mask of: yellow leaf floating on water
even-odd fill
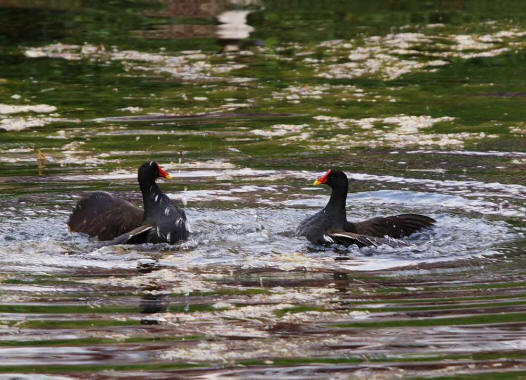
[[[45,161],[46,157],[43,152],[39,149],[38,148],[36,153],[37,155],[37,160],[40,161]]]
[[[45,166],[45,163],[46,157],[43,152],[39,149],[38,148],[36,153],[37,157],[37,161],[38,171],[38,175],[40,176],[42,175],[42,171]]]

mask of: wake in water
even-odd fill
[[[235,268],[271,268],[317,270],[322,269],[341,269],[367,270],[421,263],[498,254],[500,244],[518,238],[521,234],[505,222],[448,215],[430,215],[438,221],[433,229],[413,234],[405,240],[410,246],[397,248],[385,246],[360,248],[353,246],[347,248],[312,246],[302,238],[295,236],[294,231],[298,222],[308,212],[304,210],[291,208],[277,209],[246,208],[233,210],[195,209],[189,208],[187,212],[192,228],[189,240],[175,246],[146,244],[137,246],[120,246],[95,249],[95,242],[80,234],[75,234],[73,243],[65,224],[65,217],[25,219],[9,223],[9,237],[5,236],[0,239],[0,261],[5,268],[23,267],[25,271],[51,271],[77,267],[134,268],[136,259],[154,258],[183,269],[214,267]],[[343,251],[351,260],[343,262],[333,260],[341,257]]]
[[[324,206],[327,201],[327,192],[311,187],[292,187],[289,179],[315,177],[314,173],[307,172],[241,169],[207,170],[205,177],[220,180],[226,176],[242,177],[245,183],[219,185],[209,190],[196,190],[167,194],[190,203],[187,212],[191,234],[188,241],[173,246],[157,245],[121,246],[96,249],[96,242],[81,234],[70,235],[65,223],[74,201],[68,196],[55,199],[52,206],[44,196],[41,206],[38,199],[32,199],[33,205],[4,201],[5,218],[0,219],[0,261],[7,270],[17,270],[50,272],[79,267],[135,268],[137,259],[161,259],[165,264],[185,268],[224,267],[226,271],[235,268],[269,268],[319,270],[369,270],[431,262],[492,255],[502,253],[501,245],[523,237],[523,231],[502,219],[524,216],[523,204],[510,202],[506,207],[502,207],[502,201],[514,196],[522,197],[525,189],[519,185],[489,184],[473,181],[444,181],[384,176],[350,174],[351,181],[397,182],[413,186],[417,191],[385,190],[350,193],[347,200],[347,216],[351,221],[401,213],[421,213],[432,217],[438,221],[433,229],[414,234],[403,240],[410,245],[406,247],[393,248],[385,246],[358,249],[355,245],[347,248],[312,246],[294,233],[301,220]],[[201,171],[184,172],[184,177],[200,177]],[[342,257],[342,252],[349,260],[334,260]],[[263,180],[266,186],[256,184]]]

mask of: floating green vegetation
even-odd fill
[[[0,346],[12,347],[63,346],[106,345],[121,344],[139,344],[143,343],[147,344],[154,343],[166,343],[182,341],[186,341],[199,340],[205,337],[202,335],[190,335],[186,336],[135,336],[119,339],[93,337],[91,338],[65,339],[37,340],[26,341],[14,340],[6,340],[0,341]]]
[[[505,323],[524,322],[526,317],[526,313],[509,313],[505,314],[493,314],[475,315],[462,317],[423,319],[388,320],[382,321],[359,322],[334,324],[333,327],[340,328],[382,328],[405,327],[443,326],[460,325],[491,324]]]
[[[141,321],[139,319],[127,320],[105,320],[92,319],[88,320],[28,320],[16,326],[19,328],[38,329],[77,329],[90,328],[113,327],[117,327],[136,326],[141,325]]]
[[[288,366],[306,364],[313,364],[317,363],[322,364],[362,363],[366,362],[377,363],[394,363],[417,362],[426,362],[444,360],[451,361],[451,362],[464,360],[483,361],[506,359],[518,359],[522,358],[521,353],[512,353],[485,353],[450,355],[440,355],[420,356],[412,355],[409,357],[396,357],[396,358],[384,356],[380,357],[368,356],[360,356],[336,358],[327,357],[297,358],[275,358],[271,360],[249,360],[241,361],[241,364],[249,366]]]
[[[513,282],[505,283],[501,282],[487,283],[471,284],[469,283],[446,286],[443,284],[435,286],[426,286],[421,288],[422,291],[429,292],[445,292],[453,290],[479,290],[502,289],[513,289],[517,288],[520,289],[526,287],[526,282],[522,281]],[[413,294],[402,287],[398,288],[390,287],[384,287],[377,289],[377,293],[396,293],[399,297],[403,297],[405,295],[409,295]]]
[[[143,371],[156,370],[163,371],[188,369],[201,367],[204,368],[209,367],[208,365],[189,363],[142,363],[138,364],[112,365],[56,365],[34,366],[30,365],[22,366],[0,366],[0,373],[59,373],[82,372],[119,371]]]
[[[346,302],[346,304],[353,305],[382,304],[388,305],[391,304],[407,304],[430,303],[437,306],[444,305],[451,303],[466,301],[471,301],[494,300],[498,302],[502,299],[516,298],[519,299],[526,297],[526,293],[515,293],[513,294],[508,294],[488,295],[465,297],[458,297],[451,295],[446,298],[404,298],[401,296],[396,299],[380,299],[378,300],[374,299],[368,300],[353,300]]]
[[[28,305],[13,304],[9,305],[0,305],[0,312],[5,313],[41,314],[85,314],[122,313],[136,313],[142,310],[138,307],[115,306],[109,305],[85,305],[81,304],[61,305]]]
[[[411,306],[389,307],[374,308],[360,307],[355,310],[374,312],[396,312],[419,311],[444,310],[467,309],[481,309],[502,308],[514,306],[519,306],[526,305],[526,300],[521,301],[507,302],[480,303],[476,304],[463,303],[447,305],[442,305],[438,304],[433,306]]]
[[[0,305],[0,312],[5,313],[32,314],[130,314],[143,312],[142,308],[138,306],[129,306],[101,305],[97,304],[91,305],[74,304],[66,305],[29,305],[12,304],[8,305]],[[167,308],[169,312],[194,313],[216,310],[212,305],[204,305],[194,304],[192,305],[168,305]],[[260,294],[248,292],[247,294]]]
[[[199,296],[203,297],[218,296],[227,296],[246,295],[246,296],[262,294],[269,294],[271,293],[268,289],[254,288],[239,289],[231,288],[222,288],[211,291],[204,291],[192,292],[187,295],[192,296]],[[176,295],[181,295],[179,294],[173,294]]]
[[[14,285],[63,285],[61,286],[70,285],[76,285],[80,284],[73,279],[69,277],[63,277],[55,275],[33,275],[25,277],[10,277],[0,280],[0,283]]]
[[[451,374],[442,376],[432,377],[414,377],[414,379],[418,379],[435,380],[442,379],[465,380],[470,380],[474,379],[479,380],[502,380],[523,379],[526,375],[526,371],[516,370],[493,372],[481,372],[474,374]]]
[[[321,312],[325,312],[330,311],[323,308],[311,306],[293,306],[295,307],[291,307],[275,310],[274,313],[279,319],[287,314],[293,314],[307,312],[312,311]]]

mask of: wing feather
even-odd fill
[[[387,236],[395,238],[399,238],[413,234],[413,233],[423,229],[432,227],[436,220],[426,216],[415,214],[402,214],[393,216],[373,218],[362,222],[353,223],[353,231],[359,234],[377,237],[383,237]]]
[[[148,242],[148,235],[155,226],[152,224],[146,224],[138,227],[130,231],[124,233],[116,237],[110,241],[105,242],[99,245],[101,246],[105,246],[121,244],[140,244]]]
[[[381,245],[387,245],[391,247],[396,248],[408,246],[408,244],[400,240],[395,239],[391,238],[383,238],[358,234],[350,232],[345,232],[339,231],[337,232],[332,232],[327,234],[330,239],[335,243],[345,245],[357,245],[358,247],[371,246],[377,247]]]
[[[111,240],[141,225],[143,218],[143,210],[136,207],[127,201],[114,197],[108,193],[104,192],[93,192],[82,197],[78,202],[67,223],[71,231],[85,233],[92,237],[96,236],[101,240]]]

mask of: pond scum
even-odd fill
[[[524,3],[515,1],[393,2],[378,0],[365,2],[247,0],[49,2],[0,0],[0,239],[0,378],[40,379],[105,378],[367,378],[526,379],[526,222],[526,106],[526,27]],[[95,241],[67,231],[66,220],[81,193],[102,189],[141,205],[136,176],[137,166],[154,158],[175,177],[159,186],[187,212],[192,236],[180,244],[98,247]],[[326,205],[329,189],[309,185],[330,167],[343,169],[351,180],[346,212],[350,221],[408,212],[428,215],[438,220],[435,229],[410,236],[402,248],[317,247],[293,234],[300,221]]]

